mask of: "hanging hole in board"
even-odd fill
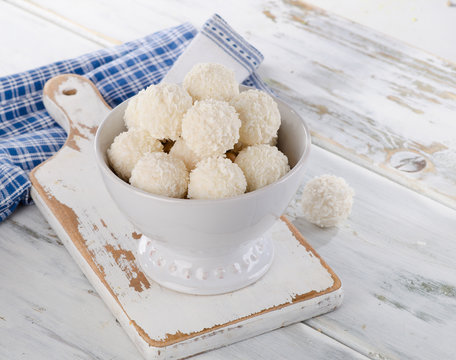
[[[62,91],[63,94],[69,96],[74,95],[78,92],[77,91],[76,89],[66,89]]]

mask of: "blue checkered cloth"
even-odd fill
[[[58,151],[65,141],[67,136],[63,129],[52,119],[45,109],[42,100],[42,89],[47,80],[59,74],[74,73],[84,76],[94,82],[108,104],[113,107],[132,96],[142,89],[161,80],[198,32],[189,22],[118,46],[83,55],[77,58],[61,61],[22,73],[0,77],[0,222],[7,218],[19,204],[31,204],[29,171]],[[239,62],[244,64],[252,75],[245,80],[244,84],[266,89],[265,85],[254,72],[256,68],[263,59],[261,54],[253,48],[246,49],[255,60],[239,58]],[[206,36],[214,36],[213,29],[221,27],[235,34],[226,22],[216,14],[202,27],[202,33]],[[246,45],[245,39],[240,44]]]

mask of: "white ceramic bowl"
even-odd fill
[[[151,194],[134,187],[117,177],[108,164],[106,152],[116,136],[126,130],[123,119],[123,115],[127,105],[126,101],[114,108],[98,128],[95,140],[95,149],[97,162],[107,189],[120,210],[144,234],[140,240],[137,257],[145,273],[151,278],[166,287],[182,292],[194,294],[217,294],[236,290],[252,283],[265,274],[273,260],[273,243],[267,235],[269,229],[283,213],[295,194],[302,180],[306,161],[310,148],[310,136],[308,128],[300,116],[281,100],[276,98],[282,118],[278,146],[281,151],[287,155],[292,170],[276,182],[258,190],[235,197],[216,200],[202,200],[176,199]],[[241,91],[249,89],[241,85]]]

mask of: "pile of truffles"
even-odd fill
[[[132,185],[150,193],[176,198],[205,199],[215,199],[231,197],[261,188],[278,180],[290,170],[287,157],[275,146],[281,119],[277,104],[267,93],[257,90],[249,90],[240,93],[233,71],[219,64],[203,63],[194,66],[185,77],[183,85],[164,83],[153,85],[141,91],[129,101],[124,117],[127,130],[116,137],[107,152],[110,165],[118,176]]]

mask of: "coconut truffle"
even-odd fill
[[[240,130],[240,142],[246,145],[267,144],[276,136],[281,123],[281,118],[277,104],[270,95],[262,91],[256,90],[250,90],[242,92],[230,101],[238,113],[242,123]]]
[[[140,158],[145,154],[149,152],[158,152],[162,151],[162,144],[157,140],[153,138],[145,131],[133,128],[118,135],[114,140],[107,152],[109,162],[118,176],[127,181],[129,180],[132,170]]]
[[[128,128],[137,127],[148,131],[155,139],[166,139],[177,140],[181,134],[183,114],[192,106],[192,100],[189,94],[183,88],[176,84],[159,83],[161,84],[150,86],[146,89],[139,92],[128,104],[124,116],[125,123]]]
[[[239,165],[243,172],[247,181],[247,191],[253,191],[275,182],[287,173],[290,169],[287,157],[275,147],[265,144],[261,144],[244,148],[238,155],[235,160],[235,164]]]
[[[130,184],[136,187],[153,194],[177,198],[183,198],[187,191],[189,174],[183,161],[163,152],[153,152],[145,155],[138,161],[132,172],[130,180]]]
[[[191,95],[194,101],[201,100],[212,99],[228,101],[235,96],[239,94],[239,87],[235,77],[234,71],[220,64],[212,63],[200,63],[195,65],[185,77],[183,82],[183,86],[187,92]]]
[[[140,116],[137,114],[139,114],[138,105],[138,100],[142,97],[145,90],[141,90],[138,94],[132,97],[129,101],[124,114],[124,122],[127,128],[130,129],[135,128],[139,128],[139,120]]]
[[[238,141],[241,122],[234,108],[225,102],[211,99],[196,102],[192,108],[187,111],[182,121],[182,137],[187,145],[197,156],[202,158],[211,156],[222,155],[228,150],[233,148],[234,144]]]
[[[321,227],[328,227],[333,226],[349,217],[353,202],[354,191],[343,178],[330,175],[324,175],[313,179],[306,184],[303,190],[301,203],[305,218],[310,222]]]
[[[196,164],[203,158],[198,156],[188,147],[183,139],[179,138],[174,144],[171,149],[169,153],[174,156],[182,160],[185,164],[188,170],[190,171],[195,168]]]
[[[199,162],[194,170],[190,174],[190,180],[188,188],[188,197],[195,199],[218,199],[236,196],[244,193],[247,185],[245,177],[240,167],[228,159],[221,157],[210,157]]]

